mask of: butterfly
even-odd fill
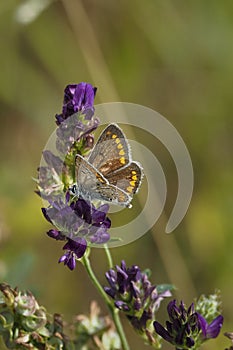
[[[143,169],[140,163],[132,160],[129,144],[121,128],[116,124],[111,123],[102,132],[87,159],[77,153],[75,160],[76,172],[76,177],[77,183],[73,185],[71,191],[76,196],[80,196],[87,200],[91,200],[95,199],[126,207],[131,207],[130,203],[134,195],[140,187],[143,176]]]

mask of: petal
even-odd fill
[[[67,254],[62,255],[58,261],[58,263],[65,262],[68,258],[69,253],[65,253]]]
[[[104,204],[100,206],[97,208],[97,210],[105,213],[106,215],[109,210],[109,205],[108,204]]]
[[[56,123],[58,126],[63,122],[64,118],[63,119],[63,114],[58,114],[60,115],[56,114],[55,116],[56,120]]]
[[[98,209],[96,210],[94,210],[92,214],[92,221],[95,223],[100,223],[104,221],[106,216],[106,213],[105,212]]]
[[[62,232],[55,229],[52,229],[48,231],[47,234],[48,236],[57,240],[64,240],[65,238],[65,237],[62,233]]]
[[[76,259],[74,254],[71,254],[71,255],[67,263],[68,268],[72,271],[76,266]]]
[[[154,301],[154,309],[157,310],[159,309],[161,303],[164,299],[164,298],[172,296],[172,294],[170,290],[165,290],[165,291],[157,295]],[[152,296],[153,298],[153,293]]]
[[[51,151],[47,150],[46,150],[44,151],[43,152],[43,157],[45,161],[50,168],[54,168],[56,172],[56,173],[60,173],[62,169],[63,165],[63,163],[61,159],[57,156],[54,155]]]
[[[141,309],[142,305],[140,298],[137,298],[133,304],[133,306],[134,310],[139,311]]]
[[[74,210],[75,212],[79,217],[84,219],[86,223],[91,224],[92,220],[92,212],[90,204],[88,202],[81,198],[80,197],[76,203],[75,202]]]
[[[141,293],[141,290],[140,289],[134,281],[131,281],[130,283],[132,296],[135,298],[139,298]]]
[[[52,224],[53,224],[52,220],[51,220],[49,215],[48,210],[47,208],[41,208],[43,214],[46,220]]]
[[[127,273],[123,270],[117,265],[116,264],[117,276],[117,280],[119,287],[119,289],[120,293],[124,293],[125,289],[125,282],[127,281],[128,277]]]
[[[198,319],[199,324],[203,335],[204,337],[205,338],[206,338],[208,323],[206,320],[201,314],[197,313]]]
[[[168,314],[171,320],[173,320],[177,318],[179,314],[179,310],[177,306],[176,305],[176,300],[171,300],[173,301],[170,301],[167,307]]]
[[[90,239],[91,243],[102,244],[103,244],[109,241],[110,237],[110,235],[106,230],[106,229],[101,228],[93,235],[92,235]]]
[[[123,259],[121,262],[121,268],[124,272],[125,271],[127,270],[126,263]]]
[[[149,312],[145,310],[144,310],[142,315],[140,319],[140,328],[142,329],[146,329],[146,327],[147,321],[152,319],[152,315],[151,312]]]
[[[221,315],[219,315],[208,325],[206,334],[206,338],[216,338],[218,336],[223,324],[223,316]]]
[[[107,217],[106,216],[105,220],[104,220],[102,225],[106,228],[109,229],[111,226],[111,220]]]
[[[83,103],[84,101],[84,106],[85,108],[89,107],[93,107],[94,101],[96,90],[96,88],[92,88],[94,87],[90,84],[86,84],[85,89],[84,99]]]
[[[108,282],[113,289],[116,289],[117,277],[117,276],[116,272],[112,269],[109,270],[109,271],[105,273],[105,276]]]
[[[93,107],[95,94],[95,91],[92,85],[87,83],[81,82],[83,83],[79,83],[76,87],[74,95],[74,101],[79,111],[82,110]]]
[[[194,314],[195,311],[194,304],[193,302],[189,307],[187,313],[189,317],[191,315]]]
[[[104,287],[104,291],[111,297],[114,299],[115,295],[116,295],[116,291],[109,287]]]
[[[85,239],[83,238],[78,237],[75,241],[71,241],[73,242],[73,249],[72,249],[78,259],[82,257],[83,256],[85,252],[87,247],[87,243]]]
[[[76,85],[73,97],[74,104],[76,105],[78,110],[80,111],[84,103],[84,99],[85,93],[86,83],[82,82]]]
[[[166,321],[166,326],[168,333],[172,334],[173,332],[173,325],[170,321]]]
[[[68,239],[66,243],[63,248],[64,250],[68,250],[74,253],[76,253],[75,254],[77,258],[81,258],[84,254],[86,250],[87,246],[86,240],[83,238],[78,237],[74,240],[73,240],[69,238]]]
[[[66,104],[73,98],[77,85],[78,84],[71,84],[67,85],[64,91],[64,104]]]
[[[179,334],[182,329],[182,324],[181,320],[177,318],[178,319],[174,319],[172,323],[172,326],[173,328],[176,332],[177,333]]]
[[[126,312],[130,310],[130,307],[127,305],[128,304],[122,301],[119,300],[114,303],[117,308],[123,311],[127,311]]]
[[[154,322],[153,324],[156,332],[156,333],[160,335],[162,338],[171,343],[172,343],[173,339],[173,338],[168,332],[159,322],[155,321]]]
[[[133,266],[127,269],[127,272],[129,280],[137,282],[138,281],[142,279],[145,275],[141,273],[140,269],[137,265],[133,265]],[[145,285],[142,287],[145,288]]]
[[[67,254],[62,255],[58,262],[60,262],[58,263],[64,262],[64,266],[65,264],[70,270],[74,270],[74,269],[76,265],[76,257],[74,253],[70,251],[66,253]]]
[[[193,339],[191,337],[187,337],[186,340],[186,346],[187,344],[188,348],[192,348],[193,347],[195,343]]]

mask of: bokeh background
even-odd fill
[[[164,115],[176,128],[182,136],[189,150],[193,163],[195,179],[193,198],[184,220],[170,236],[165,234],[166,219],[172,210],[177,192],[177,176],[173,162],[165,148],[155,138],[150,141],[166,175],[168,186],[168,197],[163,214],[151,231],[134,243],[111,250],[116,264],[123,258],[129,264],[139,264],[143,268],[151,267],[154,283],[170,282],[177,286],[176,297],[183,300],[188,304],[201,293],[210,294],[217,288],[222,292],[224,323],[223,331],[233,331],[232,275],[233,269],[233,234],[232,207],[233,159],[232,154],[233,112],[233,1],[196,1],[114,0],[65,0],[61,1],[41,0],[16,1],[11,0],[0,2],[0,227],[0,280],[33,291],[50,312],[61,312],[67,320],[71,320],[73,313],[88,313],[90,301],[95,299],[102,303],[80,265],[73,273],[58,263],[62,246],[47,237],[45,233],[49,228],[41,213],[41,201],[34,193],[35,185],[32,179],[40,162],[41,154],[47,140],[55,128],[54,115],[61,112],[64,88],[67,84],[87,81],[98,87],[96,103],[116,101],[125,101],[148,106]],[[104,272],[107,268],[107,262],[101,249],[92,251],[92,262],[101,282],[105,284]],[[147,349],[130,328],[127,321],[123,320],[132,349]],[[210,341],[203,349],[222,349],[230,344],[222,334],[217,341]],[[160,311],[159,318],[164,319],[164,308]],[[165,343],[164,350],[173,348]],[[148,142],[148,134],[141,142]]]

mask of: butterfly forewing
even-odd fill
[[[116,124],[111,124],[104,129],[99,138],[88,159],[88,163],[89,162],[105,176],[127,165],[131,161],[130,156],[129,146],[125,136],[122,131]]]
[[[98,170],[94,168],[92,164],[91,164],[84,158],[80,155],[76,155],[76,174],[78,186],[83,190],[84,189],[88,190],[91,194],[99,186],[106,183],[106,179],[103,176]]]

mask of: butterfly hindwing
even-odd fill
[[[125,191],[111,183],[105,178],[103,176],[97,169],[84,158],[80,155],[76,155],[76,166],[77,176],[78,190],[79,194],[87,199],[96,199],[103,200],[108,202],[127,206],[131,199],[129,195]]]
[[[136,162],[131,162],[131,163],[122,169],[119,170],[107,176],[106,177],[110,184],[112,184],[120,188],[130,195],[128,196],[133,196],[137,191],[140,186],[143,175],[142,170],[142,168],[140,164]]]

